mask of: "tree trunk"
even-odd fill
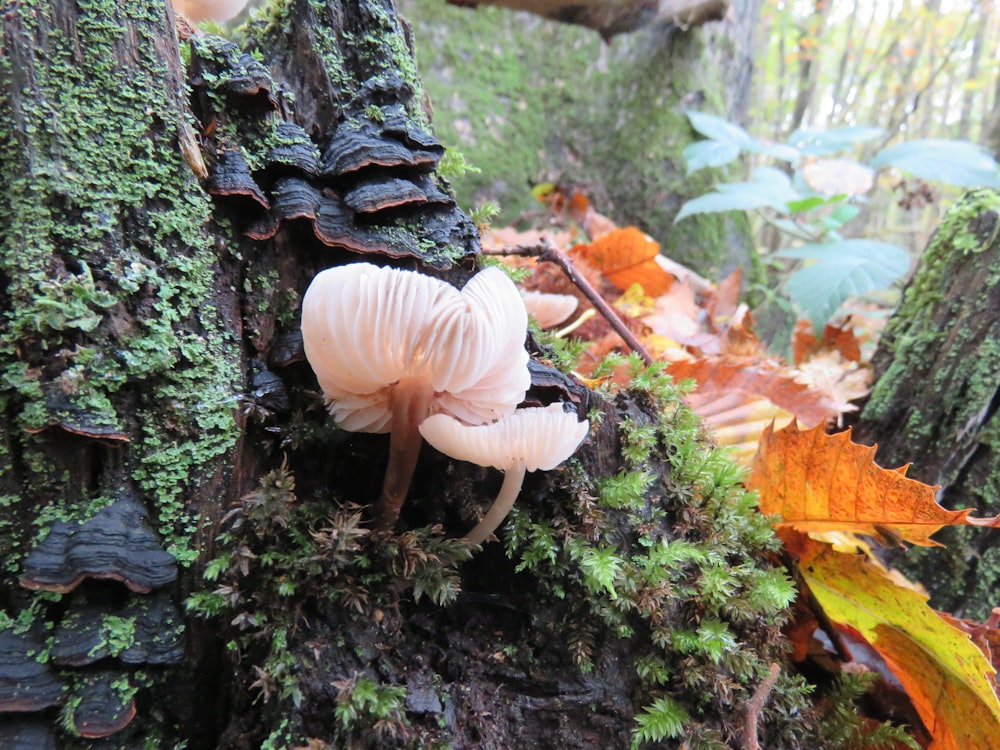
[[[710,275],[752,264],[752,242],[746,218],[731,214],[696,216],[674,225],[673,220],[684,201],[711,190],[719,175],[706,169],[687,176],[681,153],[686,145],[700,138],[689,126],[684,109],[704,110],[741,123],[746,115],[754,55],[754,35],[760,7],[758,0],[734,2],[725,20],[686,31],[672,24],[653,24],[605,43],[591,31],[485,5],[474,10],[403,0],[400,11],[414,23],[419,57],[443,142],[458,148],[479,171],[453,181],[460,200],[473,204],[494,201],[504,210],[499,222],[511,222],[541,207],[530,193],[535,184],[553,182],[578,187],[598,210],[622,224],[636,224],[662,244],[663,253]]]
[[[1000,159],[1000,75],[998,75],[995,83],[993,97],[993,104],[988,117],[983,127],[983,136],[982,140],[987,149],[995,158]]]
[[[854,435],[861,443],[878,443],[877,459],[881,466],[893,467],[912,462],[909,475],[928,484],[940,485],[939,501],[948,508],[976,507],[978,516],[1000,514],[1000,423],[997,373],[1000,368],[1000,284],[1000,195],[986,190],[971,192],[948,213],[924,254],[920,266],[904,292],[903,301],[883,335],[873,361],[876,383]],[[952,527],[937,535],[947,550],[912,550],[896,562],[931,589],[931,606],[983,621],[996,604],[996,591],[1000,581],[1000,531]]]
[[[317,270],[356,259],[395,264],[461,283],[472,273],[478,238],[436,171],[443,151],[432,134],[406,28],[388,0],[277,3],[244,34],[248,53],[216,36],[195,36],[178,48],[171,11],[155,1],[56,0],[7,8],[0,65],[3,213],[3,457],[0,486],[4,506],[0,692],[0,747],[91,747],[91,738],[111,736],[102,746],[274,747],[617,747],[662,738],[704,747],[815,748],[823,718],[805,704],[803,679],[783,669],[771,697],[753,695],[787,653],[779,630],[792,587],[763,557],[775,542],[728,458],[710,447],[669,379],[647,375],[628,393],[606,401],[535,359],[528,405],[567,400],[594,420],[590,442],[563,471],[529,474],[511,522],[479,552],[460,540],[497,491],[499,474],[424,450],[398,533],[370,533],[364,506],[376,498],[385,468],[386,436],[340,432],[328,420],[298,337],[298,299]]]

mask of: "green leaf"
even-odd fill
[[[756,141],[747,131],[723,118],[713,115],[692,110],[684,110],[693,128],[699,133],[712,140],[724,143],[734,144],[740,147],[744,147]]]
[[[801,200],[791,201],[787,204],[787,209],[793,213],[799,213],[806,212],[818,207],[826,204],[827,200],[820,196],[812,196]]]
[[[788,202],[801,199],[801,195],[792,188],[789,177],[782,171],[769,167],[759,167],[753,171],[750,182],[722,183],[716,186],[716,192],[705,194],[686,202],[681,208],[674,220],[675,224],[690,215],[737,210],[746,210],[769,207],[781,212],[786,212]]]
[[[740,153],[740,147],[734,143],[711,140],[704,140],[690,144],[683,150],[682,155],[685,161],[688,176],[699,169],[707,167],[718,167],[729,163],[738,157]]]
[[[907,272],[910,262],[909,254],[897,245],[865,239],[851,239],[832,243],[812,244],[773,253],[778,257],[813,260],[817,261],[792,273],[786,283],[786,290],[799,308],[819,332],[836,310],[848,297],[887,287]]]
[[[981,187],[1000,188],[1000,168],[995,160],[978,146],[969,142],[943,139],[919,139],[892,146],[878,153],[869,163],[873,167],[891,166],[922,179],[936,181],[961,187]]]
[[[855,218],[858,214],[860,210],[856,205],[845,203],[840,203],[831,213],[829,217],[831,221],[836,223],[837,226],[841,226]]]
[[[744,146],[745,150],[774,158],[780,160],[790,162],[797,162],[802,156],[801,152],[792,146],[754,139],[751,143]]]
[[[844,126],[823,131],[817,130],[800,129],[793,132],[788,141],[789,145],[797,149],[804,154],[812,156],[820,156],[834,154],[854,147],[856,144],[872,140],[883,135],[885,131],[881,128],[865,126]]]

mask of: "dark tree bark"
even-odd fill
[[[1000,317],[1000,197],[986,190],[970,193],[948,213],[921,259],[921,264],[903,293],[903,300],[882,337],[873,360],[876,383],[854,435],[865,444],[877,443],[879,465],[893,467],[912,462],[909,476],[939,487],[939,501],[948,508],[978,508],[978,515],[1000,514],[1000,436],[997,408],[1000,403]],[[1000,579],[1000,531],[954,526],[936,536],[948,549],[931,551],[912,550],[896,562],[930,588],[934,607],[984,621],[996,603],[996,588]]]
[[[110,736],[101,747],[407,747],[625,747],[632,738],[673,737],[705,747],[741,747],[754,730],[768,748],[816,747],[818,717],[805,706],[803,680],[784,669],[767,701],[748,701],[786,654],[779,629],[792,588],[763,556],[775,541],[727,458],[710,447],[670,381],[648,375],[610,403],[542,363],[535,343],[528,405],[566,400],[596,420],[589,444],[564,471],[530,475],[513,521],[481,552],[456,539],[474,523],[500,484],[497,472],[458,464],[426,449],[397,533],[371,533],[364,519],[385,472],[386,438],[340,432],[329,422],[298,340],[298,299],[317,270],[357,259],[412,268],[461,284],[474,271],[477,237],[437,170],[443,150],[432,134],[408,34],[389,0],[276,3],[245,35],[245,51],[221,38],[198,35],[178,46],[171,11],[156,1],[57,0],[9,5],[4,17],[0,83],[3,307],[0,354],[3,379],[0,545],[5,563],[0,592],[0,746],[89,748],[91,738]]]

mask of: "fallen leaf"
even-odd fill
[[[839,323],[827,323],[819,339],[815,336],[813,325],[807,321],[798,321],[795,328],[793,343],[793,360],[797,366],[812,357],[831,350],[841,353],[846,360],[857,362],[861,359],[860,345],[852,326],[850,317]]]
[[[984,655],[965,633],[947,623],[927,605],[926,597],[910,589],[898,587],[881,567],[862,555],[849,555],[836,552],[823,545],[815,544],[799,562],[799,569],[810,591],[830,621],[848,627],[861,634],[882,657],[905,689],[933,740],[930,750],[996,750],[1000,713],[1000,705],[993,684],[994,669]]]
[[[656,297],[668,291],[675,280],[673,275],[663,270],[656,261],[660,248],[659,244],[636,227],[627,227],[610,231],[595,238],[587,245],[579,245],[573,248],[574,253],[580,255],[596,267],[618,288],[625,290],[634,284],[639,284],[648,295]]]
[[[769,427],[764,431],[748,482],[759,494],[761,512],[780,516],[777,527],[791,527],[802,532],[839,530],[870,535],[880,539],[897,539],[925,546],[940,546],[929,538],[943,526],[958,524],[995,525],[996,519],[969,519],[971,509],[950,511],[935,502],[936,488],[905,477],[907,465],[894,470],[884,469],[874,463],[875,448],[851,443],[849,431],[827,435],[822,426],[802,431],[794,423],[778,431]]]
[[[774,361],[714,355],[685,361],[672,362],[666,370],[676,379],[692,378],[698,383],[696,392],[707,398],[733,391],[764,397],[810,426],[824,424],[828,418],[838,413],[834,404],[824,393],[812,389],[807,385],[798,381],[795,372]]]

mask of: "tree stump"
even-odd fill
[[[940,486],[938,501],[950,509],[974,507],[980,516],[1000,513],[1000,375],[1000,196],[990,190],[971,191],[949,211],[930,243],[882,337],[873,360],[876,383],[855,430],[856,441],[878,444],[877,461],[885,467],[913,462],[908,475],[929,484]],[[984,620],[996,602],[1000,573],[1000,530],[956,527],[943,530],[936,537],[947,550],[912,550],[896,562],[929,587],[933,607]]]

